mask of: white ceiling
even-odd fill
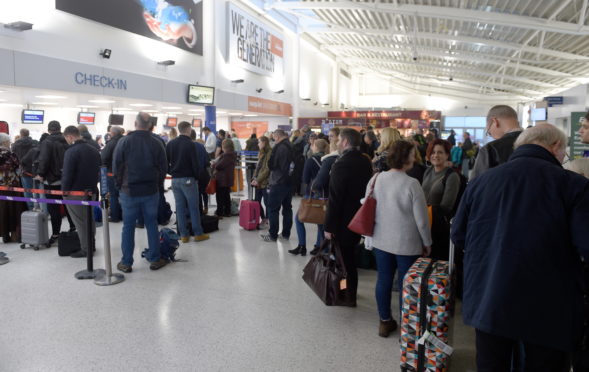
[[[461,99],[488,101],[530,101],[589,82],[589,27],[587,23],[587,0],[295,0],[273,1],[267,0],[264,7],[297,16],[303,31],[357,73],[376,74],[388,78],[395,88],[416,94],[435,93]]]

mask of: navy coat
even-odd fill
[[[487,171],[469,183],[458,210],[452,228],[452,240],[465,251],[464,266],[463,318],[466,324],[488,333],[560,350],[572,351],[581,331],[583,281],[581,256],[589,260],[589,180],[564,169],[552,154],[539,145],[523,145],[514,152],[507,163]]]

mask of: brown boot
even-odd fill
[[[397,322],[393,319],[391,319],[387,321],[380,321],[379,330],[379,336],[382,337],[387,337],[393,332],[397,329]]]

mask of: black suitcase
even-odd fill
[[[58,255],[63,257],[64,256],[69,256],[77,251],[81,250],[81,246],[78,234],[75,230],[72,232],[61,232],[58,238]]]
[[[214,216],[204,215],[202,216],[201,217],[201,222],[203,229],[204,234],[219,230],[218,223],[219,225],[219,218]]]

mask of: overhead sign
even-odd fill
[[[248,111],[269,114],[283,116],[292,116],[292,105],[286,103],[264,99],[250,96],[248,99]]]
[[[231,129],[235,130],[238,138],[250,138],[252,134],[256,134],[258,138],[268,131],[268,121],[233,121],[231,124]]]
[[[553,96],[549,97],[544,97],[543,100],[547,102],[550,108],[551,107],[555,105],[562,105],[564,102],[564,97],[562,96]]]
[[[115,78],[103,75],[97,74],[88,74],[80,72],[76,72],[74,75],[74,79],[77,85],[87,85],[95,87],[109,88],[113,89],[122,90],[127,90],[127,81],[124,79]]]
[[[203,10],[202,0],[174,0],[170,2],[163,0],[138,0],[134,1],[108,0],[56,0],[56,9],[127,31],[161,41],[201,56],[203,52],[202,18]]]
[[[259,21],[248,13],[231,3],[228,3],[228,39],[227,44],[228,50],[227,54],[229,63],[259,74],[275,77],[282,77],[284,73],[284,44],[282,35],[267,25]]]
[[[400,118],[416,120],[423,120],[427,121],[434,120],[441,120],[441,111],[435,111],[423,110],[419,111],[391,110],[384,110],[380,111],[332,111],[328,112],[328,118],[355,118],[378,119],[395,119]]]

